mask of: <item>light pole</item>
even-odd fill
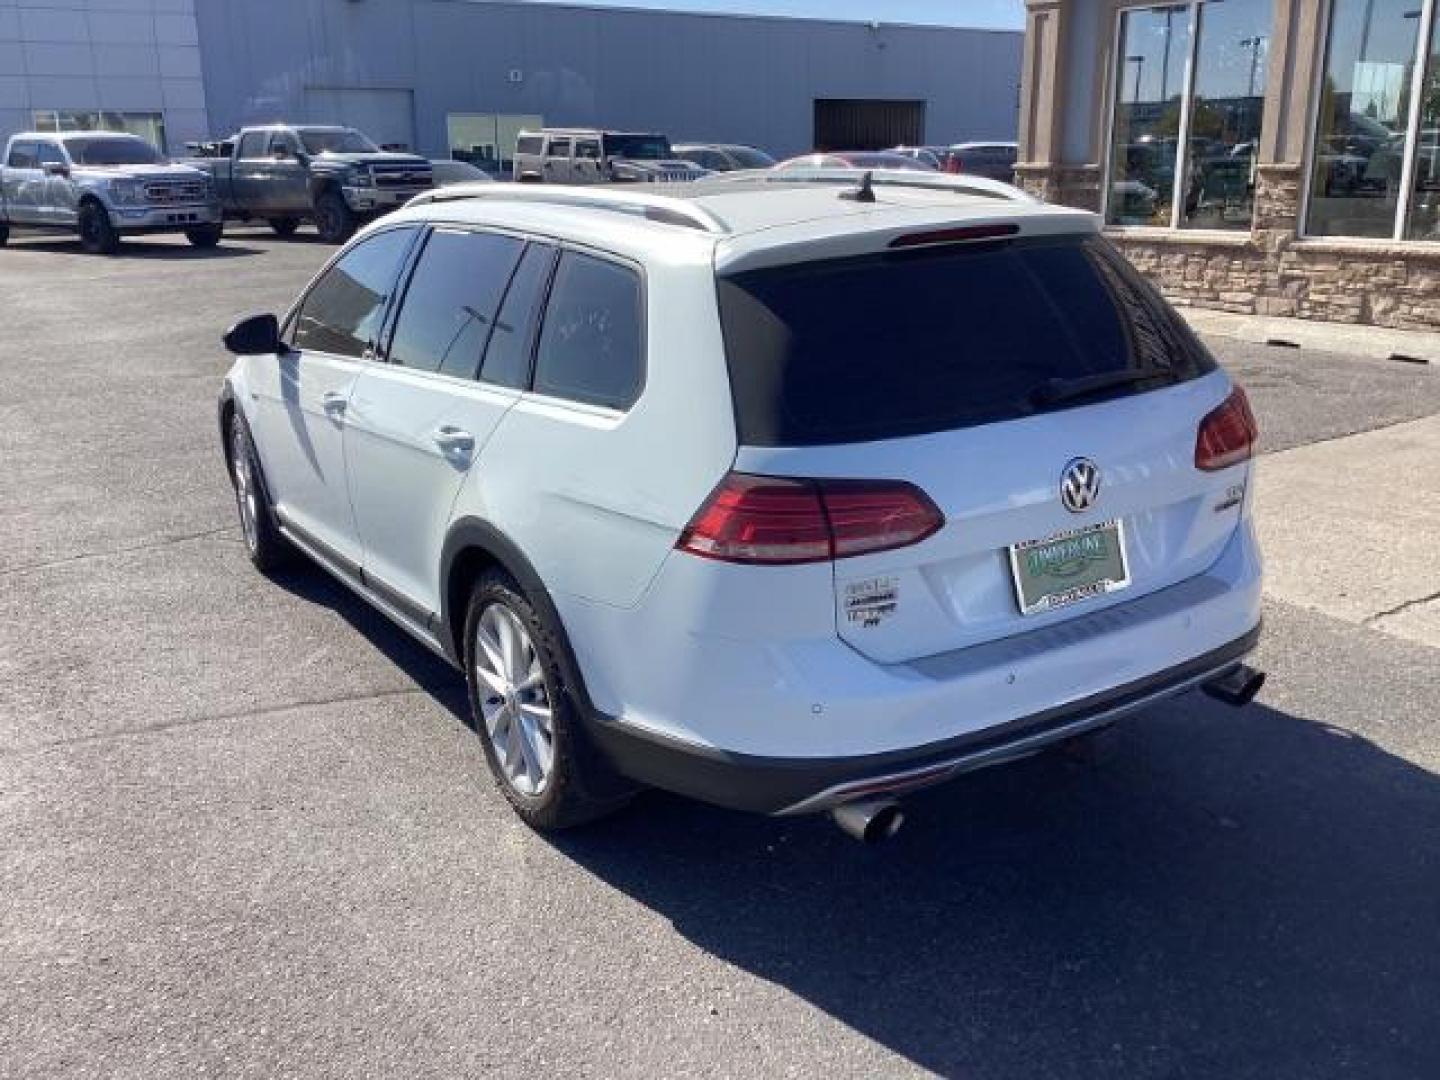
[[[1141,77],[1146,57],[1143,55],[1130,55],[1126,57],[1126,63],[1132,63],[1136,65],[1135,72],[1134,86],[1132,98],[1132,104],[1138,104],[1140,100],[1140,91]]]
[[[1255,83],[1258,66],[1258,56],[1261,48],[1267,39],[1262,34],[1241,39],[1239,43],[1241,47],[1250,49],[1252,54],[1250,66],[1248,90],[1247,97],[1253,98],[1255,94]]]

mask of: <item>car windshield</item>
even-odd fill
[[[1021,418],[1056,408],[1151,390],[1214,370],[1213,360],[1192,333],[1108,243],[1098,238],[1064,238],[954,245],[754,269],[720,278],[718,291],[732,390],[742,443],[753,446],[806,446],[889,439]],[[1067,398],[1047,391],[1089,379],[1098,382],[1095,392]]]
[[[165,164],[167,159],[153,147],[141,139],[130,137],[96,137],[90,138],[66,139],[65,145],[70,157],[76,164],[90,166],[103,166]]]
[[[754,148],[736,146],[727,148],[727,153],[743,168],[752,169],[771,168],[775,163],[775,159],[766,153]]]
[[[364,134],[354,129],[305,129],[298,132],[307,153],[314,155],[325,153],[369,153],[378,152],[379,148]]]
[[[638,160],[663,160],[673,156],[670,144],[666,137],[658,135],[606,135],[603,139],[607,156]]]

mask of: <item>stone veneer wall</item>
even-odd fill
[[[1297,237],[1301,196],[1300,166],[1288,163],[1258,168],[1255,220],[1251,231],[1232,235],[1164,230],[1107,230],[1107,234],[1127,256],[1174,303],[1255,315],[1288,316],[1407,329],[1440,330],[1440,245],[1306,239]],[[1021,164],[1016,177],[1026,190],[1049,201],[1096,211],[1099,204],[1099,169],[1094,166],[1037,166]]]

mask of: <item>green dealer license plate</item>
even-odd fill
[[[1042,539],[1018,543],[1009,547],[1009,558],[1021,614],[1036,614],[1124,588],[1130,584],[1122,521],[1115,520],[1068,531]]]

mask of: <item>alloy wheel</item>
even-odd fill
[[[538,651],[523,621],[510,607],[497,601],[484,608],[476,622],[473,663],[482,719],[487,737],[506,783],[518,793],[532,798],[541,795],[549,784],[555,761],[555,733],[551,698]]]
[[[248,442],[240,425],[236,423],[233,428],[232,439],[232,467],[238,510],[247,547],[253,553],[258,547],[258,495],[252,470]]]

